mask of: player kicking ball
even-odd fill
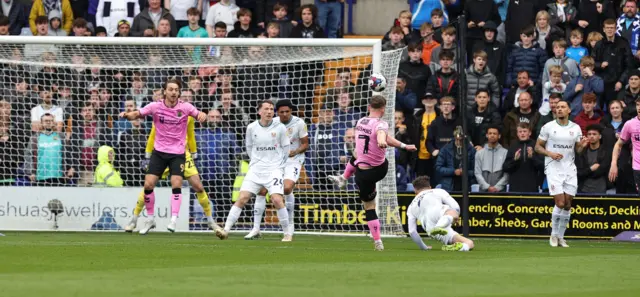
[[[278,116],[273,119],[274,123],[281,123],[285,125],[287,137],[290,139],[290,144],[288,156],[284,171],[284,190],[285,206],[288,212],[289,226],[289,235],[293,236],[294,230],[294,210],[295,202],[293,193],[293,189],[299,178],[301,170],[305,160],[305,153],[309,147],[309,143],[307,127],[303,119],[292,115],[293,106],[290,100],[280,100],[276,103],[275,110]],[[257,196],[254,206],[254,217],[253,228],[248,235],[244,237],[248,240],[255,239],[261,237],[260,228],[266,206],[266,189],[263,188]]]
[[[119,117],[133,120],[149,116],[153,116],[153,123],[156,130],[156,137],[154,143],[154,149],[151,155],[145,177],[144,190],[144,202],[148,217],[144,227],[140,230],[140,234],[145,234],[156,227],[154,216],[155,198],[153,190],[166,168],[170,171],[172,191],[171,204],[171,221],[167,228],[170,232],[175,230],[182,198],[181,190],[185,166],[185,154],[187,127],[189,115],[201,122],[206,121],[206,115],[188,103],[178,100],[181,90],[181,82],[175,79],[170,79],[165,83],[164,94],[165,99],[157,102],[152,102],[139,110],[121,113]]]
[[[459,218],[460,209],[459,205],[445,190],[439,189],[431,189],[430,184],[430,178],[427,176],[419,176],[412,182],[416,196],[410,205],[407,210],[408,230],[413,241],[423,250],[428,250],[432,248],[426,246],[417,231],[417,222],[420,222],[426,232],[431,237],[439,241],[443,244],[442,250],[449,251],[468,251],[474,248],[474,242],[460,235],[451,228],[452,223]]]
[[[355,170],[355,181],[359,191],[359,198],[363,203],[365,211],[365,217],[371,235],[374,240],[374,250],[383,252],[384,248],[380,233],[380,223],[376,211],[376,183],[383,179],[387,175],[388,165],[385,155],[387,146],[405,149],[409,151],[416,151],[415,145],[407,145],[388,135],[388,123],[381,119],[385,115],[386,100],[383,96],[377,95],[370,98],[370,103],[368,107],[369,115],[358,120],[355,128],[356,134],[356,141],[355,150],[357,158],[353,163]]]
[[[575,153],[581,154],[588,143],[588,139],[582,136],[580,126],[569,120],[570,109],[569,102],[561,101],[556,104],[556,120],[545,124],[541,129],[535,148],[536,152],[545,156],[545,173],[549,187],[550,195],[554,197],[555,205],[552,214],[552,229],[549,243],[553,247],[569,247],[565,240],[564,235],[570,220],[572,200],[577,191],[578,182],[575,161]]]
[[[195,133],[195,121],[193,117],[188,117],[185,159],[186,159],[185,166],[184,175],[187,180],[196,193],[196,196],[207,218],[208,226],[214,231],[221,228],[213,221],[211,203],[200,179],[198,169],[196,168],[194,160],[196,156],[197,148]],[[125,232],[133,232],[137,225],[138,218],[144,207],[144,191],[141,191],[138,197],[138,200],[134,209],[132,219],[125,227]],[[152,155],[156,132],[154,125],[147,140],[146,153],[148,159]],[[169,175],[169,168],[166,168],[161,178],[166,180]],[[176,228],[168,230],[174,232]],[[141,234],[146,234],[147,230]]]
[[[274,114],[274,106],[272,101],[266,100],[260,102],[258,111],[260,119],[252,123],[247,127],[245,140],[246,144],[246,150],[250,159],[249,168],[241,186],[239,197],[232,207],[227,217],[223,230],[216,230],[216,235],[221,239],[226,239],[230,230],[238,219],[243,208],[253,195],[257,195],[262,188],[266,188],[271,196],[271,200],[277,211],[277,215],[284,234],[282,241],[291,241],[292,237],[290,233],[288,213],[283,200],[284,186],[283,182],[285,165],[289,156],[290,141],[286,133],[286,129],[284,125],[273,120]]]

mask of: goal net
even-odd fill
[[[129,122],[118,118],[120,112],[134,110],[161,98],[163,83],[170,78],[179,78],[183,83],[181,98],[208,114],[208,121],[195,127],[197,154],[194,161],[213,206],[215,220],[222,224],[237,194],[249,161],[244,149],[245,128],[250,122],[257,119],[257,102],[266,99],[278,100],[289,99],[295,104],[294,114],[304,119],[308,128],[310,145],[294,194],[296,198],[295,226],[297,232],[348,233],[361,234],[366,231],[363,208],[358,200],[353,177],[344,191],[328,182],[327,175],[341,173],[354,148],[354,123],[367,112],[367,102],[371,95],[367,82],[372,71],[383,73],[389,83],[383,94],[388,99],[385,117],[393,134],[393,119],[395,100],[395,82],[402,51],[380,52],[380,40],[234,39],[189,39],[2,37],[0,41],[1,82],[4,92],[0,101],[0,180],[4,188],[31,187],[52,187],[67,194],[105,185],[95,181],[96,167],[107,158],[98,151],[101,146],[111,146],[116,154],[112,165],[119,171],[125,188],[142,188],[144,178],[145,148],[152,122],[151,118]],[[396,196],[394,150],[388,149],[389,174],[378,186],[378,211],[384,234],[400,234],[402,229]],[[207,230],[206,219],[192,189],[188,219],[188,230]],[[279,229],[275,211],[268,205],[261,229],[275,231]],[[113,214],[117,223],[124,227],[137,198],[135,194],[128,198],[127,210]],[[251,202],[236,225],[236,230],[250,230],[253,219]],[[105,199],[99,195],[87,199]],[[168,187],[164,180],[158,186]]]

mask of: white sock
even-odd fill
[[[441,228],[445,228],[449,227],[452,223],[453,221],[453,217],[450,215],[445,215],[441,217],[436,224],[436,227]]]
[[[209,223],[213,223],[214,221],[212,216],[207,216],[207,220]]]
[[[562,210],[562,209],[556,206],[555,205],[552,214],[552,225],[551,223],[552,229],[551,236],[558,236],[558,230],[560,223],[560,218]]]
[[[282,208],[277,210],[277,216],[283,231],[286,234],[288,234],[288,228],[289,224],[288,213],[286,208]]]
[[[462,243],[462,249],[459,250],[461,251],[470,251],[470,247],[465,243]]]
[[[560,238],[564,238],[565,233],[567,229],[568,225],[570,221],[570,211],[566,210],[563,210],[561,215],[560,216],[560,223],[558,227],[558,237]]]
[[[238,219],[243,209],[234,205],[233,205],[227,217],[225,224],[224,230],[225,232],[229,232]]]
[[[263,217],[266,207],[266,196],[262,196],[258,195],[256,198],[254,205],[253,214],[254,218],[253,223],[253,229],[256,230],[260,230],[261,225]]]
[[[294,218],[295,202],[293,193],[290,194],[286,195],[285,196],[285,205],[288,212],[288,217],[289,225],[293,227],[294,222]]]
[[[136,223],[137,223],[137,221],[139,218],[139,216],[137,215],[133,215],[132,218],[131,222]]]
[[[171,218],[171,222],[174,223],[177,221],[177,216],[172,216]]]

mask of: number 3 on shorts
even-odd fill
[[[273,181],[273,185],[275,186],[282,185],[283,183],[282,179],[274,178]]]

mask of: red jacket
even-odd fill
[[[594,110],[594,114],[590,119],[585,113],[583,109],[576,117],[575,117],[573,121],[580,126],[582,131],[582,135],[585,137],[587,132],[586,129],[589,125],[595,124],[599,124],[602,119],[605,113],[601,110]]]

